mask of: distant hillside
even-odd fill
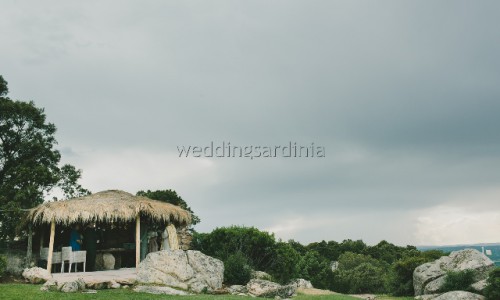
[[[438,249],[446,252],[450,252],[470,248],[472,248],[482,252],[484,246],[484,252],[489,258],[495,262],[495,265],[500,266],[500,243],[494,243],[490,244],[481,244],[459,245],[437,246],[418,246],[417,248],[422,251]],[[491,256],[489,254],[487,250],[491,250]]]

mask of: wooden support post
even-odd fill
[[[31,264],[32,256],[32,244],[33,236],[32,225],[30,222],[28,225],[28,242],[27,249],[26,262],[28,266]]]
[[[50,274],[51,273],[52,263],[53,252],[54,244],[55,226],[55,219],[52,219],[50,231],[49,245],[49,249],[47,261],[47,270]]]
[[[140,233],[140,213],[138,213],[136,217],[136,268],[138,268],[140,261],[140,250],[141,246]]]

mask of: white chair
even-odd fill
[[[86,270],[86,251],[73,251],[73,256],[72,261],[75,265],[75,273],[77,269],[77,263],[83,263],[83,272],[87,271]]]
[[[68,271],[69,273],[71,272],[71,268],[73,261],[73,256],[72,247],[62,247],[61,258],[62,262],[61,263],[61,273],[65,272],[64,271],[65,260],[66,261],[68,261],[69,265]]]
[[[60,252],[53,252],[52,259],[52,264],[61,264],[62,262],[62,253]],[[40,259],[48,261],[48,256],[49,248],[41,248],[40,251]]]

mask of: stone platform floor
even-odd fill
[[[136,280],[137,274],[136,268],[123,268],[116,270],[99,271],[91,272],[82,272],[60,273],[52,273],[53,278],[59,282],[68,282],[78,280],[76,279],[81,278],[85,281],[86,285],[94,285],[97,283],[102,283],[109,282],[113,281],[122,285],[129,285],[134,284]]]

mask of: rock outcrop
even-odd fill
[[[252,296],[270,298],[280,297],[281,298],[287,298],[291,297],[295,294],[296,290],[296,286],[291,284],[287,285],[282,285],[270,281],[258,279],[253,279],[248,282],[246,286],[248,293]]]
[[[448,292],[441,295],[435,298],[432,299],[434,300],[484,300],[485,298],[486,297],[480,295],[464,291],[451,291],[453,292]]]
[[[206,255],[198,251],[188,250],[189,251],[177,250],[166,250],[150,253],[139,265],[137,279],[137,283],[161,285],[183,290],[191,291],[197,293],[214,291],[222,287],[224,268],[222,261]]]
[[[426,294],[433,294],[439,292],[445,280],[448,271],[456,271],[472,270],[474,274],[475,283],[476,282],[486,279],[490,270],[494,267],[494,263],[486,256],[480,252],[474,249],[464,249],[466,250],[454,251],[448,256],[444,256],[432,262],[421,265],[414,270],[413,277],[414,288],[416,296]]]
[[[35,284],[44,283],[49,280],[52,279],[52,275],[45,269],[39,267],[35,267],[31,268],[24,269],[22,275],[25,279],[31,283]]]

